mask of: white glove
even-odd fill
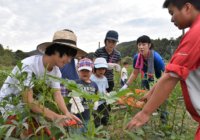
[[[115,68],[115,63],[108,63],[108,69],[111,70]]]
[[[72,97],[69,102],[71,103],[71,112],[75,114],[79,113],[84,112],[84,108],[82,104],[81,103],[81,99],[78,97]]]
[[[121,66],[119,64],[113,63],[108,63],[108,69],[111,70],[113,69],[114,70],[118,72],[122,71],[121,70]]]
[[[129,85],[125,84],[124,85],[120,90],[120,91],[124,90],[128,88],[128,86]]]
[[[95,101],[94,104],[93,110],[97,110],[98,106],[99,106],[99,102],[97,101]]]
[[[121,70],[121,66],[118,64],[116,64],[115,67],[115,71],[120,72]]]

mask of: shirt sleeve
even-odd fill
[[[166,67],[166,72],[173,72],[177,74],[178,76],[184,80],[188,77],[190,71],[194,70],[198,68],[200,64],[200,56],[199,54],[200,50],[199,46],[200,42],[200,37],[195,39],[198,40],[195,42],[190,40],[182,41],[177,50],[170,61],[170,62]]]
[[[138,54],[136,54],[135,56],[134,54],[133,61],[133,68],[135,69],[136,62],[137,60]]]
[[[109,88],[109,86],[107,78],[105,76],[106,82],[106,88]]]
[[[94,54],[94,55],[96,58],[99,57],[99,50],[97,49]]]
[[[119,52],[118,56],[119,54],[118,62],[121,61],[121,53],[119,51],[118,54]]]
[[[24,86],[31,88],[35,87],[34,86],[33,81],[33,76],[34,74],[31,68],[31,66],[23,64],[23,67],[21,73],[21,78],[25,78],[23,82]]]
[[[61,87],[60,86],[60,82],[55,80],[56,79],[50,79],[51,84],[50,85],[51,88],[56,89],[60,89]],[[54,76],[60,78],[61,78],[61,73],[59,69],[57,69]]]
[[[156,52],[154,54],[154,64],[155,74],[157,78],[161,77],[162,73],[162,71],[163,73],[165,69],[165,65],[162,57]]]
[[[95,90],[96,95],[97,94],[99,90],[97,84],[94,82],[93,82]]]

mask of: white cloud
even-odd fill
[[[43,42],[52,40],[53,34],[56,30],[68,28],[73,30],[78,35],[78,46],[88,52],[95,51],[98,46],[98,42],[101,42],[102,47],[105,35],[108,30],[113,29],[119,32],[119,38],[120,42],[135,40],[139,35],[146,34],[153,38],[164,38],[177,37],[182,33],[170,23],[170,17],[166,9],[164,10],[162,6],[163,1],[157,0],[152,1],[148,0],[132,1],[134,0],[100,0],[49,0],[42,1],[38,0],[33,0],[29,1],[25,0],[0,0],[0,11],[1,15],[0,24],[0,43],[15,51],[19,49],[23,51],[30,51],[35,49],[37,45]]]

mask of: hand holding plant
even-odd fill
[[[130,129],[134,128],[138,128],[143,125],[149,120],[150,117],[151,116],[143,111],[141,111],[137,113],[128,124],[126,127],[126,129],[130,130]]]
[[[81,122],[82,121],[78,121],[74,119],[73,118],[69,119],[70,118],[65,115],[59,115],[57,119],[59,120],[58,123],[58,125],[63,126],[69,126],[81,124],[77,122]],[[73,116],[72,114],[71,116]],[[75,119],[75,116],[74,117]]]
[[[150,98],[152,94],[149,92],[148,93],[144,95],[144,96],[139,99],[139,101],[142,101],[146,103]]]
[[[73,120],[74,120],[80,124],[81,123],[83,122],[77,117],[73,114],[68,112],[69,113],[67,113],[64,115]]]

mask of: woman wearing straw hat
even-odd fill
[[[78,56],[84,55],[87,53],[77,47],[76,44],[77,39],[75,34],[70,30],[64,30],[55,32],[52,42],[46,42],[41,44],[37,46],[37,50],[43,53],[43,55],[38,55],[32,56],[22,60],[22,70],[16,65],[11,74],[12,75],[27,73],[27,76],[22,83],[23,83],[24,90],[18,86],[20,81],[14,77],[8,76],[4,84],[1,89],[0,94],[0,102],[4,98],[10,95],[18,95],[23,92],[22,97],[22,102],[28,105],[29,109],[33,112],[43,114],[47,118],[52,121],[59,119],[63,119],[59,124],[63,126],[67,126],[69,119],[73,119],[80,122],[81,121],[77,117],[70,113],[66,107],[65,103],[60,91],[60,83],[51,79],[46,79],[46,84],[48,84],[50,88],[54,89],[54,96],[53,94],[54,99],[57,104],[58,108],[62,111],[63,115],[57,113],[49,109],[42,105],[39,101],[34,98],[33,94],[36,95],[33,91],[34,87],[33,79],[35,76],[37,80],[46,74],[61,78],[61,74],[59,68],[63,67],[65,64],[70,62],[73,57]],[[14,108],[10,108],[11,110]]]

